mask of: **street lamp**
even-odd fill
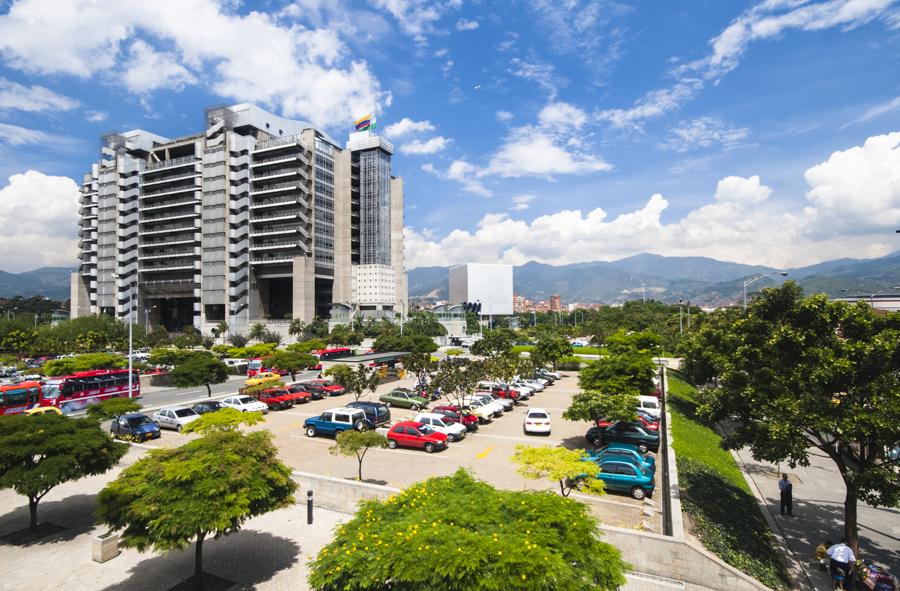
[[[134,313],[133,305],[134,289],[136,288],[137,282],[135,278],[135,281],[129,284],[128,323],[128,397],[130,400],[133,396],[133,311]],[[121,281],[122,277],[116,273],[111,274],[117,281]]]
[[[682,306],[683,300],[681,299],[678,300],[679,312],[679,333],[683,335],[683,308]]]
[[[774,272],[770,273],[759,275],[752,278],[743,282],[743,307],[746,311],[747,305],[747,287],[751,284],[761,279],[772,276],[786,276],[789,274],[786,272]]]

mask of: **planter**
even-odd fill
[[[92,558],[95,562],[102,563],[107,561],[115,557],[120,553],[119,546],[120,535],[108,532],[92,538]]]

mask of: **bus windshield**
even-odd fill
[[[262,365],[262,361],[260,360],[251,360],[248,365],[248,369],[253,370],[257,370],[261,369]]]
[[[42,388],[42,397],[45,399],[54,400],[58,398],[60,393],[60,382],[56,381],[51,382],[45,382]]]

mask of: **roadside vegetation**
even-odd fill
[[[787,590],[789,583],[788,576],[778,557],[780,552],[754,497],[732,455],[722,447],[722,437],[697,415],[696,389],[669,371],[668,399],[672,420],[673,447],[676,453],[683,510],[688,514],[693,534],[698,537],[705,547],[729,564],[741,570],[771,588]]]

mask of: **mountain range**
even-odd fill
[[[556,266],[531,261],[514,268],[514,291],[534,301],[547,301],[551,295],[559,294],[563,302],[616,303],[646,297],[668,302],[683,300],[702,305],[716,306],[736,303],[742,299],[744,281],[755,276],[786,271],[788,275],[762,278],[748,287],[749,293],[792,279],[798,282],[806,293],[825,293],[835,297],[850,295],[868,295],[889,290],[900,285],[900,250],[884,257],[873,259],[844,258],[791,269],[777,269],[770,267],[727,262],[705,257],[669,257],[647,253],[607,262],[603,261]],[[409,297],[439,300],[448,298],[448,267],[424,267],[409,270]]]
[[[731,304],[741,300],[745,279],[782,270],[764,266],[747,265],[704,257],[671,257],[645,253],[617,260],[558,265],[531,262],[514,267],[514,288],[516,293],[535,301],[547,301],[551,295],[559,294],[564,302],[615,303],[646,297],[668,302],[683,300],[710,306]],[[807,293],[828,293],[831,297],[851,294],[867,296],[882,291],[898,291],[889,289],[900,284],[900,251],[880,258],[870,259],[844,258],[786,270],[787,277],[778,276],[761,279],[749,287],[750,292],[791,279],[796,280]],[[0,271],[0,297],[39,295],[59,300],[69,299],[69,275],[74,269],[62,267],[45,267],[19,274]],[[422,267],[408,271],[409,296],[428,300],[443,300],[448,298],[448,267]]]

